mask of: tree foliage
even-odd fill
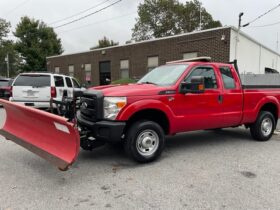
[[[57,35],[52,28],[47,26],[45,23],[38,20],[32,19],[28,17],[22,17],[15,30],[14,34],[18,39],[15,44],[15,47],[22,57],[24,61],[21,66],[22,71],[47,71],[46,62],[46,56],[58,55],[63,52],[62,48],[61,41],[57,36]]]
[[[0,18],[0,76],[7,76],[7,59],[6,61],[7,56],[9,56],[9,60],[10,74],[12,76],[16,74],[17,72],[20,61],[19,55],[15,49],[13,41],[9,40],[8,39],[8,34],[10,31],[10,27],[11,27],[10,23],[5,20]]]
[[[109,40],[105,35],[103,38],[98,41],[98,45],[89,49],[92,49],[90,50],[95,49],[107,47],[119,45],[119,43],[117,42],[112,41],[114,40]]]
[[[3,38],[7,37],[7,35],[10,31],[10,27],[11,27],[10,23],[5,20],[1,18],[0,19],[0,42],[4,41],[3,40]]]
[[[181,3],[177,0],[144,0],[144,3],[141,3],[138,7],[138,15],[139,17],[135,20],[137,21],[133,29],[132,38],[137,41],[179,34],[185,32],[190,32],[196,30],[213,28],[221,26],[221,22],[213,20],[212,16],[206,10],[198,0],[194,0],[188,1],[185,4]],[[200,11],[201,13],[201,29],[200,26]]]

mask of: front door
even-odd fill
[[[100,81],[100,85],[107,85],[111,83],[111,66],[110,61],[104,61],[99,63],[99,68],[100,76],[99,74]]]
[[[223,126],[222,116],[222,88],[221,83],[217,76],[217,71],[211,64],[206,66],[198,66],[193,68],[183,81],[186,82],[190,82],[192,76],[204,76],[205,80],[205,92],[197,94],[189,93],[185,94],[177,93],[175,97],[177,107],[174,114],[176,115],[179,122],[176,124],[179,125],[177,132],[196,130],[218,128]]]

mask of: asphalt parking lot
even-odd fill
[[[30,209],[161,209],[280,209],[280,138],[276,134],[269,142],[256,142],[251,139],[249,132],[242,128],[236,129],[225,129],[219,132],[207,131],[187,133],[168,138],[167,144],[162,156],[158,161],[145,165],[136,163],[128,159],[120,148],[114,148],[110,146],[105,146],[92,152],[81,151],[79,158],[68,172],[61,172],[47,162],[43,160],[12,142],[6,141],[0,136],[0,210]],[[5,121],[5,112],[0,108],[0,125]]]

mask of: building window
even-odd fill
[[[120,63],[120,75],[121,79],[128,78],[129,78],[129,60],[121,60]]]
[[[198,57],[198,53],[196,52],[191,52],[189,53],[183,53],[183,59],[189,59]]]
[[[159,60],[158,56],[154,56],[152,57],[148,57],[148,64],[147,69],[148,67],[148,72],[154,69],[155,68],[159,65]]]
[[[90,82],[91,82],[91,64],[85,64],[85,81]]]
[[[55,73],[58,74],[60,73],[60,68],[59,67],[55,67]]]
[[[69,76],[74,77],[74,65],[69,65],[68,68]]]

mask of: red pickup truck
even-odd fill
[[[44,134],[44,139],[39,141],[46,141],[43,145],[38,143],[38,135],[31,137],[24,133],[27,129],[31,129],[30,124],[27,123],[21,131],[2,128],[1,133],[11,139],[16,138],[16,143],[25,142],[22,145],[51,161],[61,168],[65,168],[73,162],[77,156],[80,146],[86,150],[90,150],[106,142],[122,142],[126,151],[131,157],[140,162],[149,162],[159,157],[164,147],[165,136],[183,132],[208,129],[215,129],[245,125],[250,131],[253,138],[260,141],[265,141],[270,139],[276,127],[280,108],[280,86],[242,86],[236,65],[232,63],[215,63],[206,58],[201,58],[190,61],[175,61],[156,68],[147,74],[135,84],[102,86],[89,89],[83,92],[80,101],[81,105],[77,115],[77,128],[70,123],[48,113],[43,113],[28,107],[22,107],[9,102],[3,103],[7,110],[7,115],[13,115],[11,110],[22,110],[18,112],[33,112],[29,115],[22,113],[23,118],[30,117],[36,119],[37,125],[32,125],[32,131],[36,133],[48,129]],[[66,139],[75,136],[71,141]],[[80,133],[80,139],[77,133],[78,129]],[[57,124],[51,126],[52,121]],[[9,121],[12,125],[16,123]],[[66,135],[61,135],[62,131]]]

